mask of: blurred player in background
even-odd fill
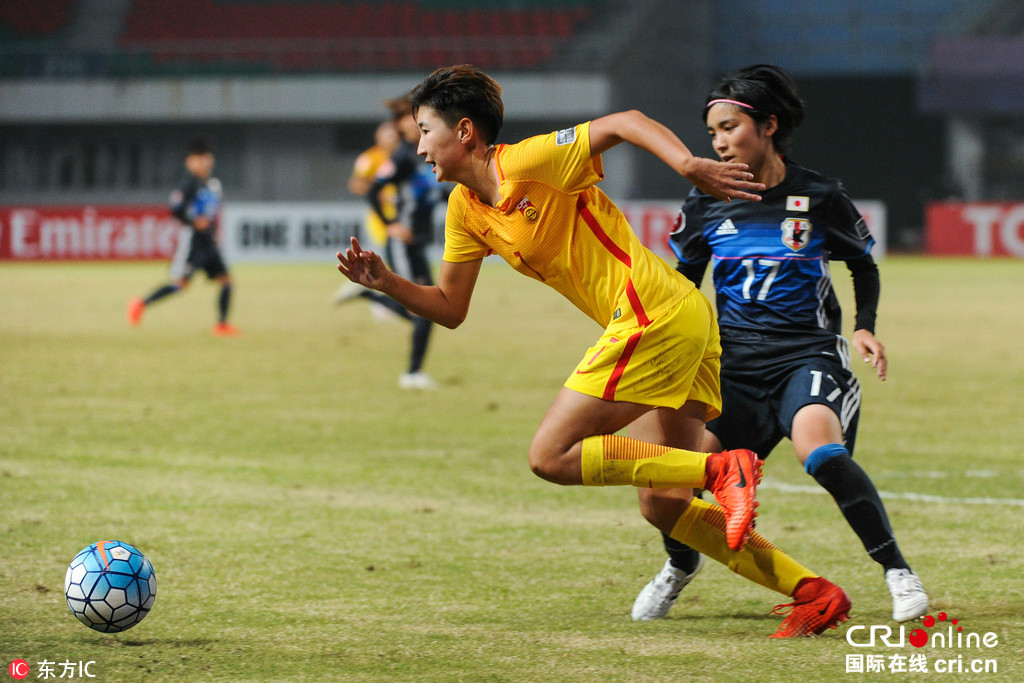
[[[767,186],[760,202],[724,202],[695,188],[684,204],[680,223],[670,241],[679,258],[678,270],[699,286],[711,260],[722,339],[722,416],[707,423],[704,450],[750,448],[766,457],[784,436],[790,439],[804,470],[829,492],[872,559],[881,565],[893,602],[893,619],[901,623],[925,615],[929,603],[927,594],[901,553],[877,489],[862,468],[852,459],[862,392],[852,369],[849,342],[842,336],[841,313],[829,273],[828,260],[843,260],[852,275],[856,307],[852,345],[884,381],[888,363],[883,344],[873,335],[880,287],[878,270],[869,250],[875,241],[841,184],[795,164],[785,156],[791,136],[803,120],[804,108],[790,74],[775,66],[757,65],[737,71],[718,84],[707,97],[704,116],[714,149],[722,160],[746,163],[757,181]],[[680,591],[704,565],[698,552],[665,535],[669,559],[660,573],[640,593],[633,606],[632,618],[642,620],[664,617]],[[666,506],[676,491],[641,491],[646,509]]]
[[[217,302],[218,320],[212,331],[215,336],[237,336],[240,332],[235,326],[227,322],[232,290],[231,278],[217,242],[217,233],[222,202],[222,190],[220,181],[212,175],[215,159],[212,146],[206,139],[193,141],[188,149],[185,160],[186,174],[179,188],[172,193],[170,199],[170,211],[182,224],[178,237],[178,243],[171,267],[171,282],[161,286],[145,298],[133,298],[127,306],[127,319],[132,326],[138,325],[147,306],[185,288],[197,270],[204,270],[209,280],[214,280],[221,286]]]
[[[394,121],[390,118],[378,124],[374,134],[374,145],[358,155],[354,163],[347,185],[349,191],[354,195],[365,198],[376,178],[382,166],[388,163],[401,140],[399,133]],[[379,248],[384,247],[387,241],[387,225],[372,207],[367,207],[363,223],[362,237]],[[381,189],[379,194],[382,211],[390,220],[397,216],[397,190],[392,184]],[[333,298],[333,304],[338,305],[351,299],[353,291],[350,283],[339,286]],[[396,314],[385,306],[372,300],[370,306],[374,316],[380,319],[396,318]]]
[[[394,121],[390,119],[379,124],[374,133],[374,145],[357,156],[348,183],[348,189],[354,195],[365,198],[383,166],[387,163],[399,145],[401,139]],[[381,247],[386,243],[387,237],[386,223],[373,208],[368,208],[364,224],[365,234],[372,242]],[[380,201],[383,212],[389,221],[396,217],[396,190],[393,185],[383,188],[380,192]]]
[[[500,86],[485,74],[465,65],[436,70],[410,94],[421,134],[418,150],[433,167],[438,180],[459,183],[449,200],[444,256],[437,286],[413,283],[388,270],[379,255],[362,249],[355,237],[346,253],[339,253],[339,270],[352,281],[386,293],[417,313],[454,329],[465,319],[484,256],[497,253],[519,272],[554,288],[606,330],[575,368],[541,422],[529,450],[529,467],[541,478],[564,485],[709,488],[722,505],[721,509],[696,499],[651,522],[664,533],[701,550],[748,579],[793,598],[792,610],[774,637],[790,637],[820,633],[846,619],[850,604],[843,590],[800,565],[752,530],[761,462],[752,451],[700,452],[706,419],[719,415],[719,339],[711,305],[696,287],[642,245],[620,211],[595,184],[603,177],[602,153],[623,141],[648,151],[714,197],[760,200],[749,191],[763,189],[741,165],[696,158],[670,130],[637,111],[621,112],[510,145],[494,145],[504,119]],[[614,434],[628,426],[630,438]]]
[[[411,281],[424,285],[433,285],[433,279],[426,251],[433,240],[435,207],[447,197],[447,189],[435,179],[429,166],[417,155],[416,148],[420,134],[408,99],[403,97],[387,101],[400,140],[390,158],[380,166],[374,179],[364,192],[375,218],[383,225],[386,234],[385,257],[390,268]],[[406,389],[427,390],[437,388],[437,382],[422,370],[433,326],[431,320],[412,313],[391,298],[353,283],[340,289],[334,298],[337,304],[360,297],[384,308],[413,323],[408,369],[399,378],[399,387]],[[388,199],[396,188],[397,194],[394,207]]]

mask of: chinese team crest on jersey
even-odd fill
[[[530,198],[524,196],[522,200],[517,204],[516,209],[527,219],[532,222],[537,220],[539,216],[539,212],[529,199]]]
[[[782,238],[782,243],[794,251],[798,251],[809,244],[810,234],[812,227],[811,223],[808,219],[800,218],[788,218],[781,224]]]

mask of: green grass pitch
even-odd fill
[[[238,266],[232,319],[245,331],[239,339],[212,338],[216,289],[198,279],[187,292],[152,307],[137,330],[124,322],[124,303],[163,281],[165,264],[2,264],[0,272],[0,664],[26,659],[37,679],[39,662],[91,662],[94,681],[609,682],[789,681],[1018,681],[1024,679],[1024,459],[1024,314],[1024,266],[1018,261],[891,257],[881,263],[883,287],[878,332],[890,355],[890,379],[883,384],[858,364],[865,395],[856,455],[883,492],[901,546],[933,597],[932,615],[944,610],[967,631],[997,633],[997,647],[927,649],[929,673],[891,671],[892,655],[912,655],[914,648],[852,647],[846,637],[850,626],[891,625],[885,584],[833,504],[801,470],[786,443],[766,462],[758,529],[801,562],[845,587],[853,602],[851,621],[817,638],[780,642],[768,639],[781,618],[766,614],[785,599],[712,565],[684,593],[666,620],[640,624],[629,621],[631,600],[664,561],[657,533],[640,518],[632,489],[558,488],[531,475],[524,456],[534,430],[565,377],[600,330],[552,292],[499,264],[485,265],[468,321],[455,332],[436,327],[426,369],[442,384],[434,393],[411,393],[397,388],[410,341],[406,324],[376,321],[362,302],[335,308],[328,301],[341,280],[331,264]],[[155,609],[138,627],[117,636],[85,629],[67,612],[62,589],[65,567],[79,549],[110,537],[134,544],[152,560],[159,581]],[[848,655],[884,656],[884,670],[848,672]],[[850,328],[853,308],[846,269],[832,265]],[[997,672],[969,673],[974,659],[995,659]],[[952,674],[932,671],[939,658],[953,662]]]

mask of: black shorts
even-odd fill
[[[192,272],[199,270],[203,270],[208,278],[212,280],[228,273],[227,269],[218,247],[214,245],[205,245],[205,246],[194,248],[190,254],[188,260],[188,264]]]
[[[721,377],[723,402],[722,415],[708,423],[707,428],[717,436],[725,449],[747,448],[765,459],[784,437],[790,437],[794,415],[805,405],[820,404],[830,407],[840,419],[845,445],[852,455],[856,436],[861,398],[860,383],[851,371],[849,342],[845,338],[823,332],[819,334],[802,332],[791,335],[729,330],[721,330],[723,348]]]
[[[171,263],[171,276],[177,278],[190,279],[198,269],[205,272],[208,278],[212,280],[228,273],[226,265],[217,244],[211,240],[197,237],[191,228],[182,227],[179,232],[177,249]]]
[[[385,246],[385,259],[393,271],[412,282],[422,285],[433,285],[432,273],[427,255],[427,244],[417,241],[406,243],[390,237]]]

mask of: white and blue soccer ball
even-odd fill
[[[151,563],[136,547],[120,541],[113,540],[97,542],[81,550],[70,563],[66,573],[64,586],[67,603],[72,614],[85,625],[97,631],[108,633],[121,632],[138,624],[151,610],[156,597],[156,577]]]

